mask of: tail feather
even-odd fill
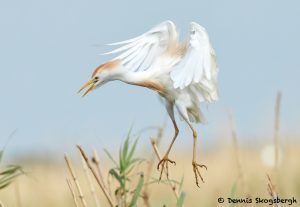
[[[203,114],[200,109],[200,107],[199,109],[196,105],[196,107],[193,107],[187,108],[187,112],[188,112],[189,119],[191,122],[200,123],[206,123],[206,120]]]

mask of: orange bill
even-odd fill
[[[87,94],[95,87],[95,83],[96,83],[94,79],[89,80],[86,84],[85,84],[82,86],[78,92],[79,93],[89,86],[90,86],[85,92],[82,96],[83,97]]]

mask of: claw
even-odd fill
[[[193,167],[194,175],[195,173],[196,184],[199,188],[200,187],[199,184],[198,180],[200,176],[201,181],[204,183],[204,180],[200,172],[199,167],[201,168],[205,168],[207,171],[207,167],[205,165],[201,165],[193,161],[192,163]]]
[[[168,166],[168,162],[172,163],[172,164],[176,165],[176,162],[169,159],[167,159],[169,158],[165,156],[162,160],[160,160],[157,166],[157,170],[159,170],[160,168],[160,166],[162,166],[161,171],[160,169],[160,174],[159,181],[161,180],[162,176],[162,174],[166,168],[165,174],[166,173],[167,178],[169,178]]]

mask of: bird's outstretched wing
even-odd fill
[[[154,27],[145,33],[135,38],[127,40],[120,42],[109,44],[110,45],[123,45],[118,48],[112,51],[104,54],[110,54],[121,53],[114,59],[118,59],[127,70],[134,72],[140,71],[144,71],[148,70],[151,66],[168,48],[172,41],[177,41],[177,34],[174,22],[169,21],[165,21]]]
[[[174,88],[178,88],[182,89],[188,87],[194,88],[199,91],[200,91],[202,96],[208,96],[204,98],[208,101],[212,101],[218,99],[217,88],[217,76],[218,70],[216,60],[215,52],[210,43],[208,35],[205,28],[194,22],[191,22],[190,32],[188,44],[186,52],[181,61],[176,65],[175,65],[170,74],[172,81],[173,79]]]

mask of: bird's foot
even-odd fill
[[[162,177],[162,172],[163,174],[164,170],[166,170],[165,172],[168,180],[169,176],[168,167],[168,164],[169,162],[175,165],[176,165],[176,162],[169,159],[168,156],[163,156],[165,157],[161,160],[160,161],[157,166],[157,170],[159,170],[160,169],[160,165],[161,166],[159,181],[160,181]]]
[[[199,177],[204,184],[204,180],[202,176],[201,175],[199,168],[205,168],[207,171],[207,167],[204,165],[198,164],[198,163],[194,161],[192,162],[194,174],[195,176],[196,184],[199,188],[200,187],[199,184]]]

